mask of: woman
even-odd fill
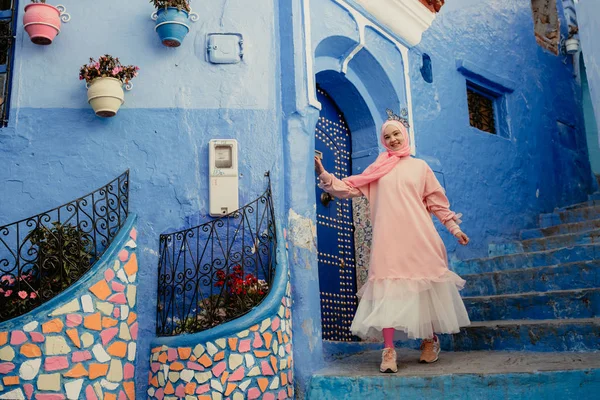
[[[448,199],[430,167],[422,160],[410,157],[410,145],[406,126],[396,118],[392,117],[382,125],[380,139],[387,151],[383,153],[361,174],[340,180],[325,170],[319,158],[315,156],[315,167],[320,180],[319,187],[339,198],[349,198],[364,195],[369,201],[373,233],[368,282],[360,289],[358,295],[361,299],[351,326],[352,333],[363,338],[379,337],[383,335],[384,347],[380,372],[397,372],[396,354],[393,342],[395,330],[403,331],[411,338],[422,339],[420,362],[432,363],[438,360],[440,346],[436,333],[458,333],[461,327],[471,324],[458,290],[464,286],[465,281],[448,269],[446,249],[432,221],[431,214],[435,215],[458,240],[461,245],[467,245],[470,239],[461,230],[459,217],[449,209]]]

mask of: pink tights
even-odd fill
[[[384,343],[384,348],[394,348],[394,341],[393,341],[395,330],[394,328],[383,328],[382,333],[383,333]],[[434,334],[432,339],[437,341],[437,336]]]
[[[394,328],[385,328],[381,331],[383,331],[384,345],[385,348],[394,348],[394,343],[393,341],[395,330]]]

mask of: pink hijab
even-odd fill
[[[349,185],[357,188],[368,184],[377,180],[392,170],[402,158],[410,156],[411,152],[408,133],[406,128],[400,121],[394,120],[388,120],[383,125],[381,129],[380,140],[387,150],[387,152],[381,153],[378,157],[375,162],[370,165],[360,174],[343,179],[343,181]],[[400,130],[404,138],[404,142],[401,148],[395,151],[389,148],[385,144],[384,137],[386,133],[391,133],[397,129]]]

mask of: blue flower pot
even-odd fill
[[[189,24],[190,21],[188,12],[183,10],[179,10],[175,7],[157,9],[157,17],[155,29],[164,45],[168,47],[179,47],[190,29]]]

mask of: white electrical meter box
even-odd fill
[[[236,139],[214,139],[209,141],[209,177],[210,181],[209,190],[209,214],[214,217],[225,215],[239,209],[238,168],[238,145]]]

